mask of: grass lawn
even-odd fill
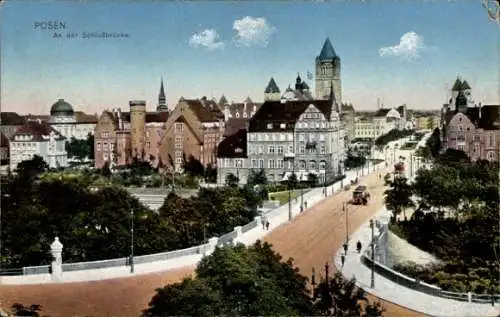
[[[269,198],[270,200],[279,201],[280,205],[287,203],[288,203],[288,197],[289,199],[288,192],[290,191],[283,191],[279,192],[269,193]],[[295,191],[291,191],[291,199],[294,199],[300,195],[300,190],[293,190]]]

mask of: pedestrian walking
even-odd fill
[[[304,208],[301,204],[300,209],[301,214],[303,212],[303,208]]]
[[[305,201],[304,203],[305,205],[306,210],[307,208],[307,201]]]
[[[266,230],[270,230],[269,229],[270,224],[269,221],[266,221],[266,225],[265,223],[266,227]]]
[[[262,218],[261,220],[262,228],[265,229],[265,226],[266,222],[265,218]]]
[[[357,250],[359,254],[362,248],[362,245],[360,241],[358,239],[357,246]]]
[[[341,257],[341,262],[342,268],[344,266],[345,262],[345,255],[342,254]]]

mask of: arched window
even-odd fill
[[[306,162],[302,160],[301,160],[299,164],[299,166],[301,169],[305,169],[306,167]]]
[[[317,167],[316,161],[312,160],[310,161],[309,162],[309,167],[311,170],[315,170]]]
[[[320,162],[319,166],[320,170],[325,170],[326,166],[326,161],[320,161]]]

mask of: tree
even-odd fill
[[[437,158],[442,148],[440,130],[436,127],[429,138],[426,142],[426,146],[429,150],[429,151],[433,158]]]
[[[210,183],[216,183],[217,181],[217,168],[215,168],[211,165],[213,164],[207,164],[209,165],[205,168],[204,175],[205,180]]]
[[[311,187],[314,187],[318,185],[319,180],[317,175],[313,173],[309,173],[308,176],[308,182]]]
[[[38,304],[33,304],[28,307],[23,305],[19,303],[16,303],[12,305],[12,313],[14,316],[35,317],[39,317],[42,309],[42,306]]]
[[[24,160],[17,165],[16,172],[21,178],[32,179],[49,169],[49,166],[44,160],[41,156],[34,155],[32,159],[28,160]]]
[[[200,177],[204,175],[204,168],[201,162],[192,155],[190,155],[187,159],[184,153],[183,158],[183,163],[182,167],[184,171],[185,172],[193,177]]]
[[[281,261],[281,256],[273,251],[270,245],[259,241],[253,246],[248,248],[240,244],[234,247],[217,248],[212,255],[203,258],[196,269],[195,278],[185,280],[181,283],[169,285],[159,289],[149,304],[149,308],[144,311],[143,316],[161,316],[172,315],[195,316],[255,316],[259,315],[272,316],[312,315],[313,311],[307,284],[307,279],[299,274],[291,259],[285,262]]]
[[[239,182],[239,178],[234,175],[235,174],[229,173],[226,177],[226,185],[232,187],[237,187]]]
[[[405,209],[410,207],[414,205],[414,204],[411,198],[412,194],[412,187],[408,183],[406,177],[395,177],[393,181],[390,185],[390,189],[385,191],[385,203],[388,209],[393,212],[393,220],[402,212],[404,213]],[[406,214],[405,216],[406,220]]]
[[[247,183],[253,185],[253,186],[258,185],[267,185],[268,180],[267,179],[266,174],[264,169],[261,169],[258,171],[251,170]]]
[[[437,157],[437,162],[442,165],[451,166],[458,166],[471,163],[470,162],[470,160],[466,153],[462,151],[453,149],[447,149],[446,151]]]
[[[382,316],[383,310],[382,306],[377,302],[373,305],[369,304],[366,293],[363,289],[356,287],[354,278],[350,280],[344,279],[341,273],[337,272],[333,276],[322,280],[315,289],[314,307],[319,315],[324,316],[330,316],[334,317],[341,316],[361,316],[363,312],[363,316]]]
[[[109,178],[112,174],[110,167],[110,165],[109,161],[105,161],[103,167],[101,169],[101,175],[102,175],[107,178]]]

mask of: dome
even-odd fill
[[[398,111],[394,109],[392,109],[387,113],[386,117],[389,118],[395,118],[400,119],[401,117]]]
[[[72,107],[68,102],[63,99],[60,99],[52,105],[50,112],[51,116],[73,116],[74,112]]]

